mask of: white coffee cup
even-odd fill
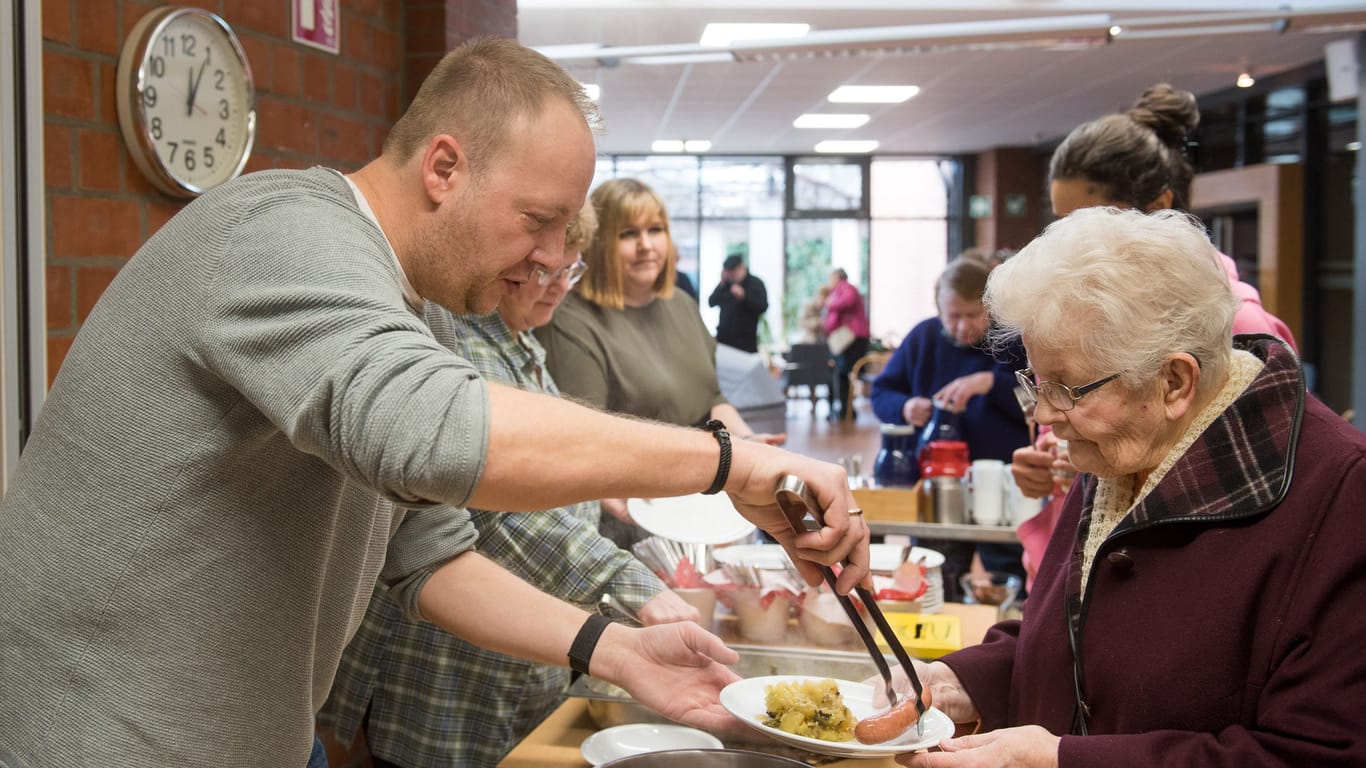
[[[1022,523],[1038,514],[1042,511],[1043,503],[1042,499],[1025,497],[1014,481],[1009,465],[1006,466],[1005,479],[1008,517],[1012,525],[1017,527]]]
[[[972,462],[970,470],[970,486],[972,514],[973,522],[984,525],[1008,525],[1010,521],[1005,511],[1005,464],[1002,460],[980,459]]]

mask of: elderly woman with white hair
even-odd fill
[[[1228,766],[1366,766],[1362,703],[1366,696],[1366,437],[1306,392],[1300,361],[1284,342],[1270,336],[1230,336],[1236,301],[1204,231],[1184,215],[1095,208],[1072,213],[991,274],[985,298],[1000,337],[1022,339],[1030,366],[1018,376],[1036,398],[1035,418],[1067,440],[1080,477],[1067,498],[1022,621],[1001,622],[982,643],[920,667],[936,705],[960,723],[977,723],[979,732],[943,742],[942,751],[901,756],[910,766]]]

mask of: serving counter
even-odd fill
[[[598,730],[589,714],[587,699],[571,697],[534,730],[499,763],[500,768],[584,768],[590,765],[580,754],[580,744]],[[946,603],[941,614],[958,616],[961,620],[963,645],[978,644],[997,618],[997,610],[991,606]],[[825,758],[807,753],[813,760],[812,764],[845,768],[891,768],[896,765],[893,758],[849,759]],[[735,639],[729,635],[734,629],[719,619],[715,628],[718,634],[729,643],[735,644]],[[747,742],[736,747],[764,751],[764,746]],[[783,747],[774,742],[772,751],[791,756]]]

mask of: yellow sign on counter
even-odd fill
[[[962,621],[959,616],[954,615],[886,612],[884,616],[905,649],[913,656],[929,660],[963,648]],[[879,645],[885,649],[890,650],[878,635]]]

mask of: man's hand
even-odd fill
[[[817,564],[844,563],[845,567],[838,577],[837,590],[844,595],[858,583],[869,583],[869,531],[861,516],[851,517],[848,511],[856,506],[843,468],[752,441],[733,441],[733,459],[726,490],[739,512],[783,545],[810,586],[820,584],[823,577]],[[781,479],[788,473],[802,479],[814,496],[823,513],[822,528],[797,535],[775,500],[775,492]]]
[[[745,290],[741,284],[737,283],[731,283],[729,287],[731,295],[737,299],[743,299],[745,296]]]
[[[745,727],[731,716],[719,703],[720,689],[741,678],[725,665],[737,663],[739,657],[716,637],[692,622],[676,622],[637,629],[614,624],[606,628],[592,657],[590,671],[595,676],[622,687],[638,701],[672,719],[704,730],[738,732]]]
[[[929,398],[921,397],[912,397],[905,402],[902,409],[902,416],[907,424],[917,428],[922,427],[928,422],[933,410],[933,403]]]
[[[975,396],[989,393],[996,380],[990,371],[971,374],[953,379],[934,395],[934,401],[942,403],[951,412],[960,413],[965,410],[970,399]]]

